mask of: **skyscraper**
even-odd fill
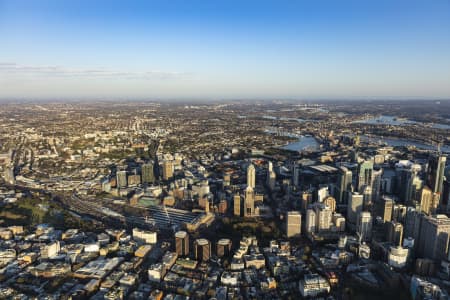
[[[119,188],[123,188],[127,187],[127,173],[124,169],[123,171],[117,171],[117,187]]]
[[[142,183],[146,184],[155,182],[154,169],[153,163],[149,162],[142,165],[141,169]]]
[[[179,231],[175,233],[175,238],[176,252],[178,256],[187,256],[189,253],[189,236],[187,232],[183,231]]]
[[[373,166],[373,161],[368,160],[370,161],[366,161],[362,162],[359,166],[358,173],[358,183],[357,187],[360,192],[363,186],[368,186],[372,187]]]
[[[434,215],[432,216],[427,216],[423,217],[421,227],[419,243],[418,250],[418,255],[427,258],[438,260],[447,259],[448,255],[448,248],[450,232],[450,219],[445,215]]]
[[[352,224],[356,225],[358,215],[363,209],[363,195],[360,194],[355,192],[355,193],[350,194],[349,201],[347,208],[347,221]]]
[[[167,160],[163,162],[163,180],[168,180],[172,178],[173,177],[174,167],[173,162]]]
[[[273,169],[273,163],[269,161],[268,164],[268,169],[266,179],[266,183],[270,190],[272,190],[275,188],[276,178],[276,174],[274,170]]]
[[[336,211],[336,199],[334,197],[330,196],[326,197],[323,201],[324,204],[330,208],[333,213]]]
[[[306,220],[305,224],[306,232],[309,233],[316,232],[316,214],[313,209],[308,209],[306,212]]]
[[[314,207],[316,215],[316,230],[319,231],[325,231],[329,230],[332,224],[332,213],[331,208],[322,203],[315,203]]]
[[[300,168],[298,164],[294,163],[292,167],[292,184],[297,187],[299,184],[299,182]]]
[[[412,207],[408,207],[407,210],[405,223],[404,232],[404,236],[407,238],[413,238],[416,243],[418,242],[420,231],[422,217],[422,213],[414,208]]]
[[[228,256],[230,255],[232,243],[230,239],[225,238],[218,240],[216,247],[216,252],[218,257]]]
[[[252,163],[251,165],[251,162],[247,169],[247,186],[251,187],[252,189],[255,188],[256,173],[255,168]]]
[[[426,214],[428,215],[431,214],[432,210],[433,196],[433,194],[431,190],[428,186],[424,186],[421,191],[420,198],[420,210]]]
[[[403,237],[403,225],[398,222],[392,221],[387,223],[387,240],[392,243],[396,246],[400,246],[402,245]]]
[[[389,222],[392,220],[393,210],[394,200],[391,198],[387,196],[383,196],[379,205],[379,213],[378,215],[382,218],[384,222]]]
[[[210,259],[211,253],[211,244],[207,239],[201,238],[195,240],[194,245],[195,255],[195,259],[199,261],[207,261]]]
[[[363,211],[359,213],[357,223],[357,233],[358,233],[361,240],[362,241],[370,241],[372,236],[372,217],[370,213],[371,212]]]
[[[379,201],[380,197],[381,187],[381,182],[383,171],[383,169],[378,169],[380,170],[373,170],[372,172],[372,176],[370,185],[372,189],[372,201],[375,202]]]
[[[352,186],[352,172],[345,167],[341,166],[339,169],[337,188],[337,192],[336,199],[339,204],[344,204],[348,202],[348,193],[351,192]]]
[[[245,188],[244,205],[244,215],[245,217],[249,217],[254,216],[254,203],[255,197],[253,188],[251,186],[247,186],[246,190]]]
[[[297,236],[301,234],[301,213],[298,211],[288,211],[286,215],[286,234],[288,238],[295,236]]]
[[[429,159],[428,163],[427,174],[427,183],[431,189],[433,193],[437,193],[441,194],[443,191],[443,184],[445,167],[446,161],[446,157],[442,155],[432,155]]]
[[[239,194],[235,194],[233,197],[233,201],[234,215],[237,216],[241,216],[241,196]]]

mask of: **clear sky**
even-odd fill
[[[66,98],[101,99],[227,99],[234,98],[295,99],[340,98],[450,98],[450,0],[318,0],[302,1],[164,0],[158,1],[70,0],[64,1],[0,0],[0,98],[41,98],[62,99]]]

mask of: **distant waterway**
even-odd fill
[[[418,122],[410,120],[403,118],[398,118],[394,116],[382,115],[377,117],[373,118],[354,121],[353,123],[365,124],[374,125],[389,125],[396,126],[407,125],[411,125],[416,124],[438,129],[450,129],[450,125],[446,124],[436,123],[428,123]]]
[[[380,143],[385,144],[389,146],[395,147],[399,147],[403,146],[405,147],[409,146],[413,146],[419,149],[428,150],[436,150],[437,148],[436,146],[417,141],[408,140],[406,139],[386,138],[378,136],[368,136],[362,135],[361,137],[360,135],[361,141],[373,143]],[[441,151],[443,152],[450,153],[450,146],[441,146]]]
[[[313,151],[311,152],[317,151],[320,149],[320,145],[314,137],[312,136],[307,135],[307,136],[300,135],[293,133],[283,132],[283,136],[293,137],[297,138],[297,141],[291,142],[285,145],[280,147],[281,149],[293,151]],[[271,129],[266,129],[265,132],[271,134],[278,134],[280,133],[276,131]]]
[[[305,122],[313,122],[314,120],[305,119],[297,118],[278,117],[268,115],[265,115],[261,117],[264,119],[273,120],[290,121],[296,121],[300,123]]]
[[[300,136],[297,141],[293,142],[281,147],[281,148],[285,150],[296,151],[302,152],[300,151],[310,151],[312,152],[317,151],[320,149],[319,144],[315,138],[311,136]]]

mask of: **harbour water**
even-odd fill
[[[377,117],[373,118],[355,121],[353,122],[355,123],[375,125],[390,125],[394,126],[407,125],[412,125],[416,124],[438,129],[449,129],[450,131],[450,125],[446,124],[434,123],[424,123],[410,120],[403,118],[398,118],[394,116],[393,116],[382,115]]]

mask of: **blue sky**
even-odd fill
[[[66,1],[0,0],[0,97],[5,98],[162,99],[232,99],[236,98],[285,99],[430,98],[450,98],[450,0],[384,0],[236,1],[230,0],[180,1]]]

